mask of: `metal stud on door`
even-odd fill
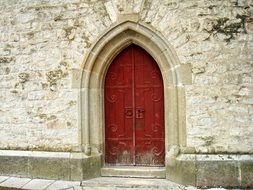
[[[143,49],[135,45],[131,45],[120,53],[114,60],[108,70],[105,81],[105,163],[113,165],[131,165],[154,166],[160,166],[164,165],[164,106],[163,83],[161,73],[154,59]]]

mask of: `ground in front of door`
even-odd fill
[[[0,190],[18,190],[22,189],[29,190],[146,190],[144,189],[151,190],[197,190],[197,188],[190,186],[186,187],[170,181],[163,179],[153,179],[127,178],[101,177],[88,180],[84,181],[65,181],[55,180],[35,179],[14,177],[4,176],[0,176]],[[222,188],[212,188],[212,190],[219,189],[224,189]]]

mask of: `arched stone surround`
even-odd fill
[[[169,45],[164,37],[157,31],[142,23],[128,20],[126,20],[112,26],[104,35],[100,37],[91,49],[90,52],[83,62],[80,80],[79,115],[79,142],[86,155],[95,154],[103,154],[104,140],[104,103],[103,99],[104,89],[104,79],[110,64],[117,54],[129,45],[133,43],[145,49],[156,61],[161,71],[164,83],[165,107],[165,138],[166,156],[169,149],[170,145],[186,145],[185,111],[185,105],[184,84],[188,84],[191,83],[191,70],[189,65],[181,65],[173,48]]]

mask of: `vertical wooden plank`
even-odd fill
[[[127,48],[118,55],[111,64],[108,70],[105,80],[105,145],[105,161],[107,164],[118,165],[133,165],[133,140],[132,136],[133,132],[132,126],[133,126],[132,88],[132,83],[133,81],[131,73],[132,69],[131,55],[131,51]]]
[[[136,108],[135,106],[136,114],[136,165],[149,166],[163,166],[165,157],[164,139],[165,135],[164,130],[164,99],[163,82],[161,73],[158,66],[153,58],[144,50],[138,46],[134,46],[135,52],[134,56],[135,60],[135,96]]]

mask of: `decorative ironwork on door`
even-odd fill
[[[163,166],[164,164],[165,151],[164,144],[164,103],[163,82],[161,73],[158,66],[153,58],[144,50],[138,46],[134,45],[131,45],[121,52],[113,61],[108,70],[105,81],[105,152],[105,163],[113,165],[131,165],[154,166]]]

